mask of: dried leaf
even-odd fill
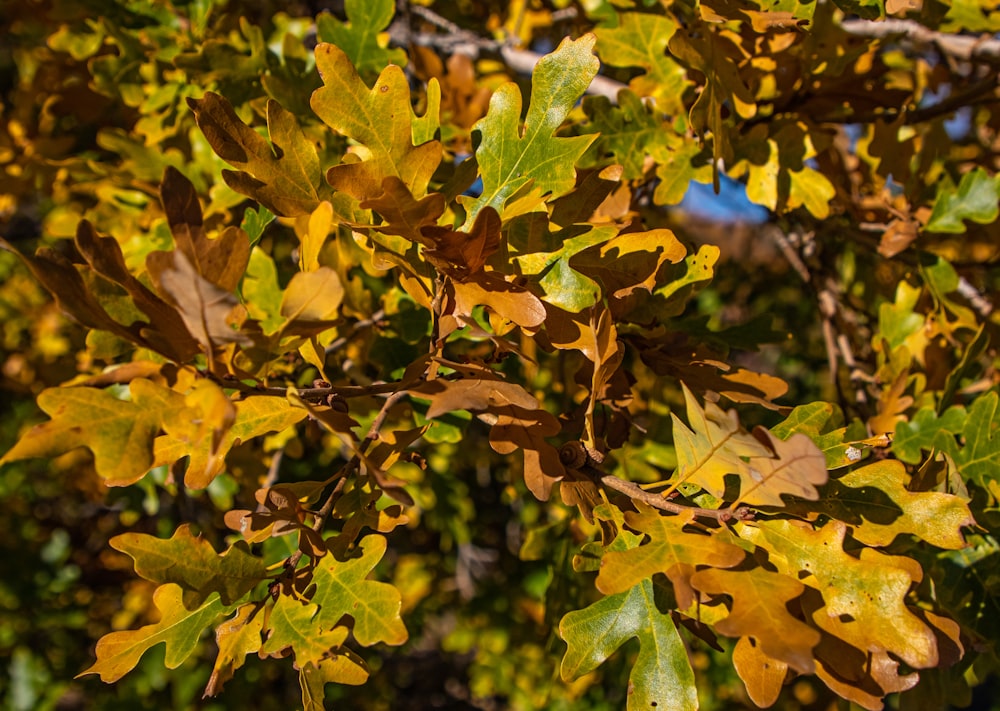
[[[174,168],[168,167],[164,174],[160,189],[160,194],[177,249],[183,252],[198,273],[207,280],[224,291],[231,292],[235,291],[246,270],[250,255],[250,243],[248,235],[240,229],[233,227],[228,228],[216,239],[209,239],[205,233],[201,208],[194,187],[186,177]]]
[[[189,333],[200,343],[208,354],[225,344],[234,343],[249,347],[254,343],[251,337],[239,329],[239,316],[242,308],[235,295],[218,287],[200,275],[182,251],[154,252],[147,257],[147,267],[160,292],[170,299],[178,310]]]

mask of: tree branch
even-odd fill
[[[977,37],[945,33],[932,30],[915,21],[903,19],[888,19],[878,22],[859,19],[844,20],[841,26],[844,31],[855,36],[876,39],[884,39],[895,36],[900,36],[914,43],[935,46],[944,54],[960,60],[985,63],[996,66],[1000,64],[1000,40],[989,36]]]
[[[647,491],[635,484],[610,474],[605,473],[589,465],[585,465],[578,470],[604,486],[624,494],[634,500],[639,501],[653,508],[675,514],[690,512],[697,517],[714,519],[724,523],[731,520],[738,520],[742,521],[754,518],[754,511],[746,506],[739,506],[735,508],[709,509],[678,504],[668,500],[659,494]]]

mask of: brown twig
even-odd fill
[[[689,512],[697,517],[714,519],[723,523],[733,520],[751,520],[755,515],[752,509],[743,505],[735,508],[713,509],[682,505],[668,500],[659,494],[647,491],[635,484],[610,474],[605,473],[589,465],[585,465],[577,470],[586,474],[602,485],[624,494],[630,498],[662,511],[678,514]]]
[[[382,322],[385,317],[385,311],[380,309],[374,313],[367,319],[363,319],[354,323],[346,334],[340,336],[328,345],[325,350],[326,354],[332,353],[343,347],[347,342],[361,331],[375,326]]]

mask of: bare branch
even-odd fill
[[[1000,40],[989,36],[977,37],[945,33],[932,30],[915,21],[902,19],[888,19],[877,22],[860,19],[851,19],[843,22],[841,26],[848,33],[857,36],[876,39],[882,39],[898,36],[917,44],[936,46],[944,54],[960,60],[996,65],[1000,65]]]

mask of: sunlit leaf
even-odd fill
[[[225,611],[225,606],[216,598],[210,599],[194,610],[189,610],[183,605],[181,588],[173,583],[159,586],[153,595],[154,603],[161,614],[160,622],[132,631],[113,632],[102,637],[96,648],[97,661],[80,675],[99,674],[103,682],[117,681],[136,666],[143,654],[155,645],[162,643],[166,645],[165,664],[169,670],[177,668],[195,651],[202,635]]]
[[[571,189],[575,181],[574,164],[593,140],[593,136],[559,137],[554,135],[597,71],[599,62],[592,52],[596,37],[588,35],[574,41],[566,40],[551,54],[543,58],[534,68],[530,101],[522,129],[521,122],[522,97],[519,88],[513,83],[504,84],[491,96],[489,113],[474,126],[483,136],[475,154],[484,181],[481,197],[465,201],[469,224],[485,206],[493,207],[503,218],[507,201],[514,195],[529,186],[555,198]]]

